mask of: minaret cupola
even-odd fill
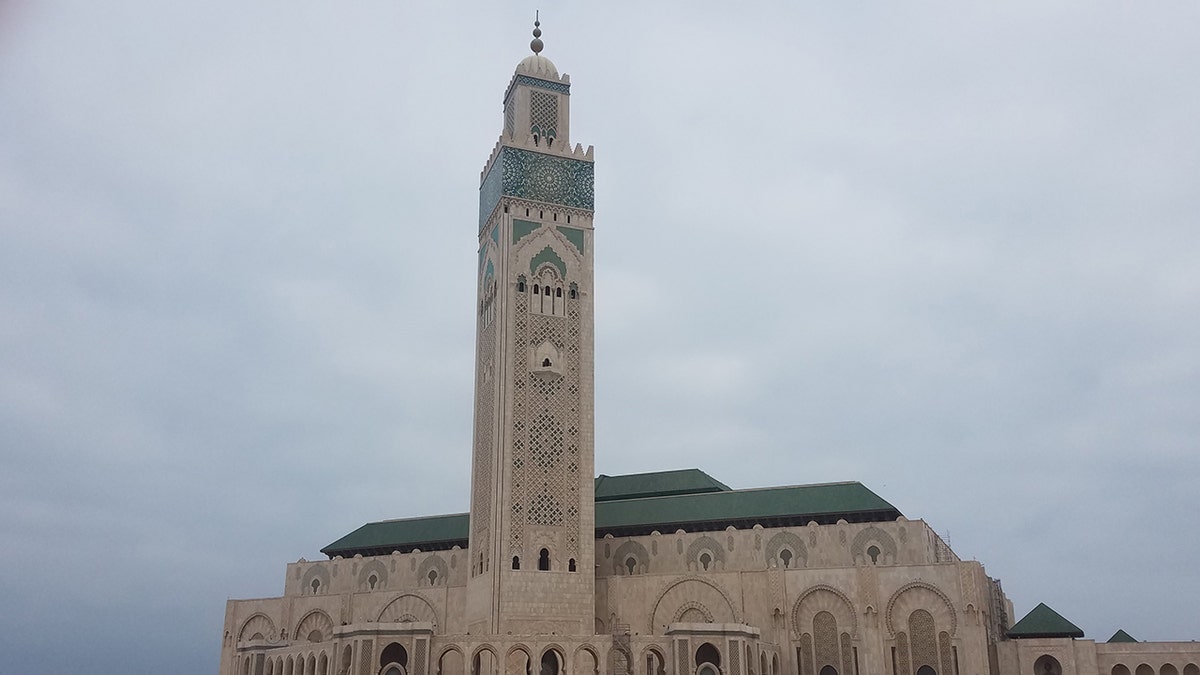
[[[505,116],[504,141],[517,145],[549,149],[569,146],[569,99],[570,77],[560,74],[552,61],[541,54],[544,47],[540,22],[535,20],[534,37],[530,44],[533,54],[524,58],[518,65],[505,95],[504,106]]]

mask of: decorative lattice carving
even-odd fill
[[[911,613],[908,620],[912,663],[914,671],[919,670],[921,666],[927,666],[939,670],[939,663],[934,618],[927,610],[919,609]]]
[[[634,574],[642,574],[648,572],[650,555],[644,546],[638,542],[631,539],[621,544],[616,550],[613,562],[613,573],[617,575]],[[629,570],[628,561],[631,557],[634,561],[633,572]]]
[[[938,671],[947,675],[958,675],[956,665],[953,656],[949,633],[943,631],[938,634],[938,646],[939,656],[943,667]]]
[[[489,524],[491,520],[493,473],[494,440],[495,398],[494,364],[496,323],[479,329],[477,340],[476,406],[474,436],[474,479],[472,489],[472,549],[482,551],[490,550],[490,535]],[[481,573],[483,565],[477,565],[477,573]]]
[[[816,614],[813,620],[813,636],[815,663],[815,669],[818,673],[826,666],[838,667],[840,663],[839,646],[837,630],[837,623],[835,618],[829,611],[821,611]]]
[[[386,566],[378,560],[371,560],[362,567],[357,576],[357,583],[360,590],[370,591],[383,589],[387,585],[388,573]],[[374,576],[374,584],[369,580]]]
[[[425,675],[426,667],[427,640],[417,640],[414,649],[414,656],[411,671],[414,675]]]
[[[544,137],[553,137],[557,135],[558,117],[558,97],[553,94],[535,91],[530,91],[530,128]]]
[[[445,585],[447,581],[448,571],[445,561],[438,554],[432,554],[423,561],[417,571],[418,583],[421,585]]]
[[[798,658],[800,665],[799,671],[801,675],[814,675],[813,664],[813,644],[812,634],[805,633],[800,636],[800,644],[797,650]]]
[[[895,643],[895,675],[911,675],[912,672],[907,634],[902,631],[896,634]]]
[[[504,130],[505,136],[510,137],[514,136],[515,124],[515,108],[516,102],[515,98],[511,97],[505,102],[504,119]]]
[[[865,561],[870,562],[865,551],[873,544],[877,546],[882,553],[891,557],[891,561],[895,561],[897,554],[897,545],[891,536],[881,528],[874,526],[868,526],[860,531],[851,542],[850,551],[855,562]]]
[[[360,656],[359,671],[360,675],[367,675],[375,671],[372,667],[374,658],[374,641],[369,639],[363,641]]]
[[[687,553],[687,560],[696,570],[712,569],[715,562],[724,563],[724,552],[719,543],[710,537],[702,536],[695,540],[689,545]],[[710,558],[708,566],[703,564],[702,557],[706,552]]]
[[[788,531],[783,531],[775,534],[767,542],[765,552],[765,559],[769,567],[774,566],[796,568],[806,567],[807,561],[807,547],[802,539],[797,535]],[[780,557],[781,551],[788,550],[787,561]]]
[[[951,636],[956,633],[957,617],[949,598],[937,587],[927,583],[918,581],[908,583],[893,594],[888,603],[886,614],[886,623],[889,633],[894,635],[914,609],[925,609],[934,617],[935,625],[948,629]]]
[[[855,675],[854,658],[850,634],[843,632],[840,637],[842,664],[841,672],[845,675]]]
[[[526,350],[549,344],[564,353],[566,362],[560,377],[545,379],[526,368],[515,368],[513,377],[512,468],[510,549],[515,553],[524,550],[526,530],[528,526],[562,528],[565,532],[565,556],[579,556],[580,447],[580,316],[577,303],[570,303],[566,316],[529,314],[529,293],[517,293],[515,305],[515,347],[518,363]]]
[[[793,631],[795,635],[811,631],[818,613],[827,612],[835,617],[844,628],[849,628],[852,635],[857,635],[857,618],[854,608],[847,596],[835,588],[825,585],[815,585],[801,593],[792,610]]]

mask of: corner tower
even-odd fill
[[[480,187],[476,375],[470,530],[470,571],[466,599],[467,627],[471,634],[528,634],[591,635],[594,621],[593,364],[593,149],[570,145],[569,81],[542,52],[540,24],[535,22],[532,54],[519,63],[503,98],[503,132],[482,172]]]

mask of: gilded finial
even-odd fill
[[[540,38],[542,34],[540,27],[539,12],[535,11],[535,16],[534,29],[532,33],[534,37],[530,44],[530,47],[534,54],[540,54],[540,53],[544,47],[544,43]]]

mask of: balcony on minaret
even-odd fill
[[[544,342],[531,352],[530,372],[533,376],[544,381],[549,381],[563,377],[562,369],[563,357],[560,350],[551,342]]]

